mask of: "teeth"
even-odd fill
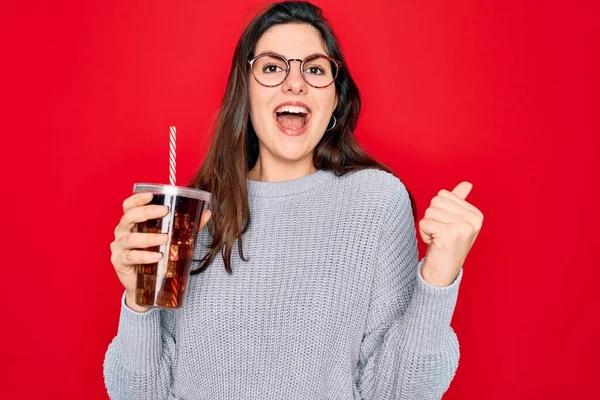
[[[289,113],[299,113],[308,114],[308,110],[306,108],[298,106],[282,106],[276,110],[276,113],[288,112]]]

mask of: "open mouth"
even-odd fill
[[[310,112],[306,108],[297,106],[283,106],[278,108],[275,112],[275,117],[279,125],[284,129],[293,131],[301,129],[305,127],[308,122],[310,118]]]

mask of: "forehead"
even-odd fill
[[[314,53],[328,54],[324,45],[320,34],[316,29],[309,25],[305,24],[291,24],[286,24],[276,25],[268,29],[259,39],[256,46],[255,55],[266,52],[274,52],[282,55],[288,58],[303,58]]]

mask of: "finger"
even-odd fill
[[[466,199],[473,187],[473,185],[469,182],[464,181],[460,183],[452,190],[452,194],[453,193],[462,199]]]
[[[448,224],[461,224],[465,222],[471,227],[474,232],[476,232],[480,229],[481,225],[480,219],[472,213],[457,214],[442,208],[431,206],[426,211],[424,217],[430,219],[440,222]]]
[[[124,200],[122,207],[123,207],[123,213],[134,207],[142,206],[149,203],[152,199],[153,196],[152,193],[145,192],[143,193],[137,193],[132,195]]]
[[[438,192],[438,196],[446,197],[447,198],[453,200],[464,207],[466,209],[483,219],[483,213],[477,208],[465,200],[454,193],[443,189]]]
[[[162,234],[154,233],[128,233],[115,241],[115,249],[121,250],[138,249],[143,249],[158,246],[164,244],[168,241],[168,235],[161,233]]]
[[[437,221],[426,218],[424,218],[419,221],[419,232],[422,240],[428,245],[432,243],[434,237],[435,237],[443,230],[447,229],[447,224]]]
[[[199,226],[199,230],[200,230],[207,224],[211,217],[211,215],[212,215],[210,210],[206,209],[207,210],[203,210],[200,221]]]
[[[431,201],[430,205],[439,208],[444,209],[458,215],[464,215],[472,212],[466,208],[461,204],[448,197],[438,195],[434,197]]]
[[[465,219],[462,215],[449,211],[445,209],[434,206],[430,206],[425,210],[424,218],[435,220],[439,222],[445,223],[447,224],[459,222]]]
[[[157,205],[149,205],[145,206],[141,206],[132,208],[125,212],[121,219],[119,224],[115,230],[115,238],[119,238],[131,232],[136,223],[144,222],[151,219],[161,218],[168,214],[169,210],[167,206]]]
[[[140,250],[128,250],[121,253],[121,264],[126,265],[149,264],[158,262],[163,256],[161,252],[155,252]]]

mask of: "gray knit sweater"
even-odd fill
[[[408,194],[402,182],[391,174],[378,170],[365,170],[337,177],[333,173],[321,170],[302,178],[278,183],[248,181],[251,224],[243,239],[245,262],[239,258],[236,240],[232,257],[232,275],[226,274],[220,254],[204,273],[191,277],[183,309],[176,310],[153,309],[146,313],[135,313],[122,302],[118,333],[108,348],[104,364],[105,383],[111,399],[135,400],[166,399],[257,400],[328,399],[439,399],[448,388],[458,366],[459,350],[457,338],[450,324],[463,271],[450,286],[439,288],[425,282],[420,273],[415,226]],[[206,228],[199,233],[194,257],[201,259],[211,238]]]

